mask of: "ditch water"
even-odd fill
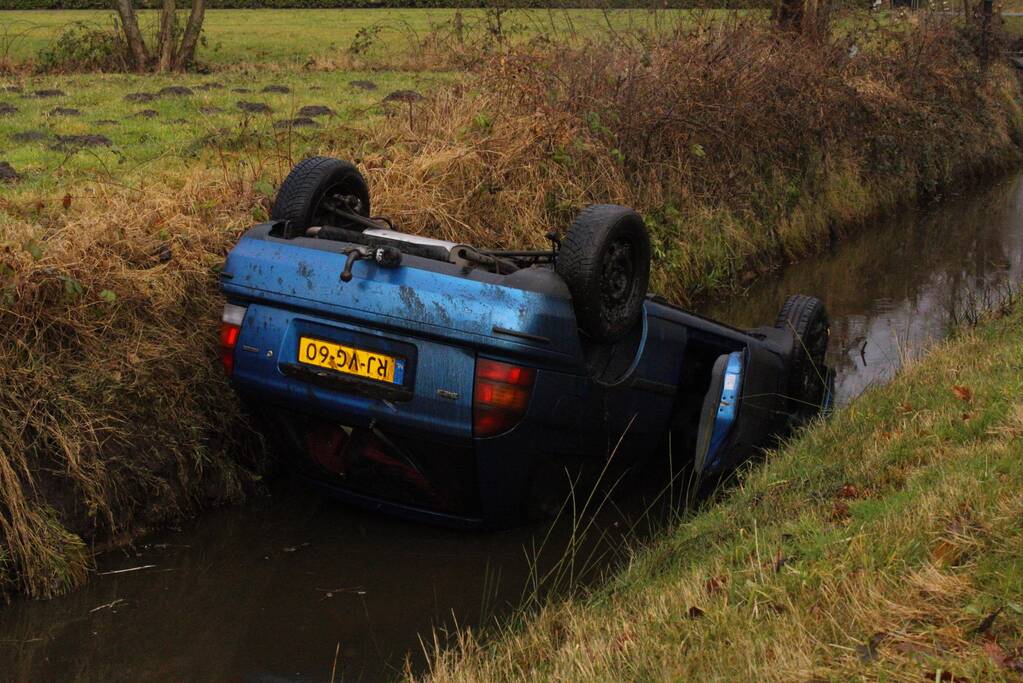
[[[131,550],[106,553],[97,559],[100,575],[74,594],[49,601],[18,600],[0,608],[0,681],[323,681],[386,680],[398,677],[408,656],[415,668],[423,665],[421,638],[430,643],[433,627],[469,626],[508,610],[532,584],[531,557],[547,569],[563,554],[572,525],[558,523],[544,546],[545,528],[525,528],[502,533],[468,533],[403,522],[353,510],[285,480],[268,497],[248,507],[209,513],[191,527],[155,534]],[[704,309],[706,314],[739,325],[770,323],[787,293],[815,293],[824,299],[832,318],[831,364],[836,367],[838,400],[847,402],[872,384],[889,378],[903,359],[914,356],[947,333],[954,313],[1005,282],[1023,278],[1023,180],[1018,176],[982,190],[886,221],[834,246],[829,252],[756,281],[748,290]],[[635,524],[642,533],[657,523],[641,519],[646,493],[640,490],[619,505],[608,505],[596,516],[594,540],[584,548],[583,556],[592,553],[590,579],[608,566]]]

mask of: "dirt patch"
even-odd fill
[[[81,113],[78,109],[66,107],[57,107],[50,111],[49,116],[67,116],[76,117],[81,115]]]
[[[14,182],[19,180],[20,176],[11,166],[7,161],[0,161],[0,182]]]
[[[46,140],[50,137],[46,132],[32,130],[34,131],[26,131],[15,133],[10,136],[13,141],[23,143],[37,142]]]
[[[184,86],[170,86],[163,88],[157,92],[157,96],[162,97],[179,97],[190,96],[194,93],[192,89]]]
[[[247,88],[233,88],[232,87],[231,92],[243,94],[251,93],[252,91],[251,89]]]
[[[0,103],[0,116],[12,115],[17,113],[20,111],[12,105],[5,103]]]
[[[276,129],[286,129],[304,127],[321,127],[318,123],[311,118],[307,117],[298,117],[290,120],[281,120],[274,123],[273,126]]]
[[[329,107],[321,105],[308,105],[302,107],[298,112],[299,117],[333,116],[336,113]]]
[[[289,94],[292,90],[288,87],[283,85],[275,84],[266,85],[262,90],[263,93],[270,93]]]
[[[112,145],[110,139],[103,135],[95,134],[86,134],[84,135],[75,135],[57,136],[58,141],[53,148],[63,151],[68,151],[87,147],[108,146]]]
[[[236,106],[243,111],[249,113],[270,113],[271,109],[267,104],[263,103],[243,101],[237,101]]]
[[[386,102],[416,102],[424,99],[422,95],[416,91],[412,90],[396,90],[386,96],[383,101]]]
[[[67,95],[64,91],[57,89],[43,89],[35,91],[26,97],[29,97],[43,99],[48,98],[63,97]]]
[[[136,92],[134,93],[130,93],[124,96],[124,100],[128,102],[150,102],[157,98],[156,94],[147,92]]]
[[[354,80],[350,82],[350,86],[360,89],[370,91],[374,91],[378,89],[377,83],[367,80]]]
[[[155,110],[150,109],[146,109],[138,112],[134,114],[134,117],[139,118],[152,119],[160,114]]]
[[[223,112],[223,109],[220,107],[211,105],[209,106],[204,106],[199,108],[199,112],[206,115],[214,114]]]

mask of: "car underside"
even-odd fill
[[[830,372],[824,365],[828,319],[818,299],[791,296],[773,326],[744,331],[703,318],[647,294],[649,244],[641,218],[625,206],[599,205],[585,209],[564,237],[549,235],[551,250],[492,250],[400,233],[387,220],[370,216],[368,187],[353,165],[315,157],[299,164],[280,189],[271,221],[251,228],[229,255],[220,280],[227,300],[221,333],[222,360],[255,420],[301,476],[354,504],[444,523],[471,526],[505,526],[553,512],[580,480],[578,473],[670,454],[703,478],[720,476],[826,408],[830,400]]]

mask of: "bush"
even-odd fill
[[[41,71],[51,72],[68,71],[128,71],[131,65],[127,45],[117,27],[103,28],[94,24],[75,22],[66,27],[49,46],[39,52],[36,66]]]

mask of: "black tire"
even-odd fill
[[[800,295],[792,295],[787,298],[779,313],[775,326],[793,333],[793,347],[787,385],[787,397],[790,410],[796,424],[801,424],[818,415],[830,397],[830,374],[824,362],[830,334],[829,318],[823,302],[815,297]]]
[[[289,221],[290,229],[299,232],[316,225],[335,225],[338,219],[324,207],[325,200],[342,201],[344,197],[355,197],[355,212],[368,217],[370,210],[370,202],[368,186],[364,178],[354,165],[348,162],[328,157],[310,157],[297,164],[285,179],[278,191],[270,219]]]
[[[649,281],[651,243],[642,219],[633,209],[616,205],[590,205],[580,212],[562,242],[557,256],[556,271],[566,283],[572,296],[578,326],[586,336],[599,343],[613,342],[624,336],[639,320]]]

